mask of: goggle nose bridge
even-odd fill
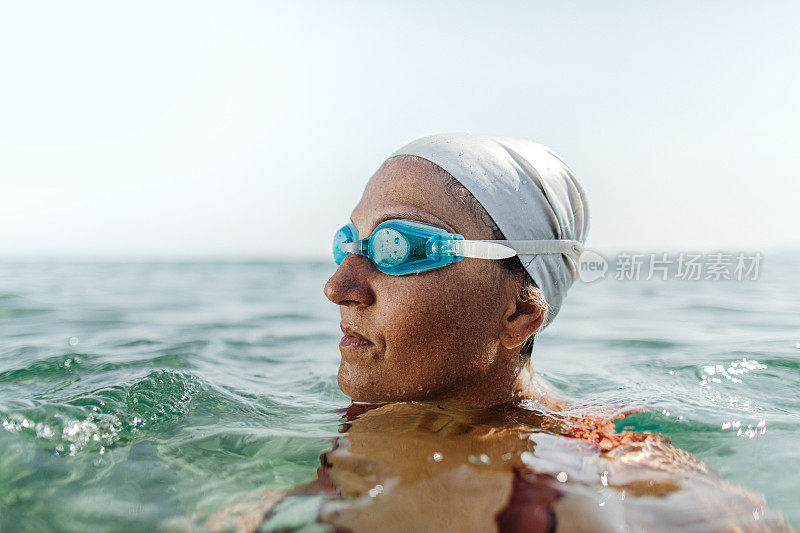
[[[359,255],[366,255],[367,253],[365,249],[368,245],[368,238],[350,242],[345,242],[340,245],[340,248],[343,253],[355,253]]]

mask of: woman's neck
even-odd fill
[[[562,392],[544,378],[539,375],[534,374],[531,356],[522,366],[519,372],[512,391],[515,401],[531,400],[539,403],[551,409],[557,410],[566,408],[568,403]]]

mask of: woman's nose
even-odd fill
[[[352,253],[347,255],[330,279],[325,283],[324,292],[327,298],[337,305],[369,306],[374,302],[375,298],[370,282],[373,266],[368,258]]]

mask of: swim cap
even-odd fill
[[[562,160],[547,147],[530,141],[496,136],[465,134],[440,134],[418,139],[406,145],[391,156],[410,155],[421,157],[441,167],[466,187],[487,211],[508,240],[529,240],[562,239],[585,242],[589,227],[589,210],[584,190],[573,173]],[[579,275],[578,266],[567,254],[519,255],[520,260],[532,279],[541,290],[548,304],[548,311],[540,330],[548,326],[558,313],[568,290]]]

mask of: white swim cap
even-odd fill
[[[412,155],[426,159],[445,170],[469,190],[485,209],[508,240],[528,240],[561,239],[585,242],[589,227],[589,210],[584,190],[568,166],[547,147],[530,141],[495,136],[464,134],[441,134],[422,138],[408,144],[392,155]],[[549,325],[558,313],[569,288],[579,276],[578,266],[573,259],[564,254],[519,255],[520,260],[532,279],[542,291],[549,309],[540,330]]]

